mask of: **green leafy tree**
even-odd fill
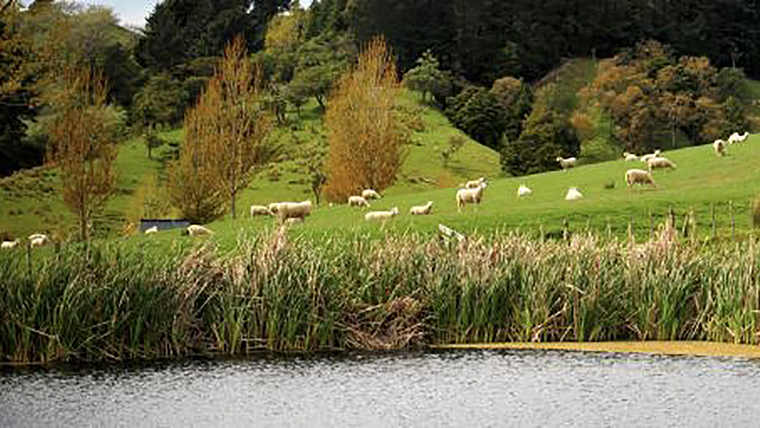
[[[484,88],[471,87],[464,90],[450,101],[446,113],[453,124],[477,141],[497,151],[501,148],[501,142],[506,126],[506,111],[493,94]]]
[[[505,111],[506,130],[505,135],[508,140],[516,140],[522,131],[522,123],[526,119],[532,108],[533,100],[533,93],[530,86],[521,80],[516,78],[507,76],[494,81],[491,92],[503,107]]]
[[[404,74],[403,83],[409,88],[416,91],[422,92],[423,100],[427,100],[430,94],[442,96],[449,96],[452,90],[451,75],[441,70],[440,70],[438,61],[428,48],[417,61],[417,66],[411,69]]]

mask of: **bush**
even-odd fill
[[[506,111],[493,94],[484,88],[471,87],[464,90],[458,95],[449,101],[446,113],[453,124],[475,140],[495,150],[500,150],[502,137],[507,127],[506,118]]]

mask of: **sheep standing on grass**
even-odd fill
[[[50,243],[50,240],[48,236],[44,234],[33,234],[29,236],[30,246],[33,248],[42,246],[46,245]]]
[[[726,155],[726,142],[720,139],[714,141],[713,146],[714,151],[716,155],[717,156],[721,157]]]
[[[463,187],[471,189],[477,188],[482,184],[486,183],[486,181],[485,177],[480,177],[479,179],[466,182],[465,186]]]
[[[625,161],[638,161],[639,159],[639,157],[637,155],[626,152],[624,152],[623,155]]]
[[[350,196],[348,199],[348,204],[349,206],[370,207],[370,205],[366,199],[364,197],[360,196]]]
[[[530,195],[532,192],[532,190],[523,184],[521,184],[517,190],[517,197],[519,198]]]
[[[183,235],[195,236],[210,235],[214,233],[207,228],[203,226],[199,225],[190,225],[183,231]]]
[[[650,171],[657,169],[676,169],[676,164],[664,157],[656,157],[650,159],[647,163]]]
[[[565,200],[570,201],[578,200],[582,198],[583,196],[577,187],[570,187],[566,195]]]
[[[250,216],[253,217],[263,215],[268,216],[272,215],[272,213],[269,208],[269,207],[261,205],[252,205],[250,208]]]
[[[744,142],[747,137],[748,137],[749,133],[745,132],[744,134],[740,135],[736,132],[735,132],[731,134],[731,135],[728,139],[728,144],[732,144]]]
[[[145,235],[157,233],[158,232],[158,228],[157,226],[153,226],[153,227],[146,229],[144,232]]]
[[[639,169],[629,169],[626,173],[626,181],[629,188],[636,184],[648,184],[652,186],[652,187],[656,187],[655,183],[650,173],[646,171]]]
[[[654,153],[644,155],[640,157],[640,160],[645,163],[648,163],[649,160],[659,157],[659,156],[661,152],[658,148]]]
[[[312,207],[312,202],[308,200],[296,203],[291,202],[281,203],[277,206],[277,213],[281,221],[284,222],[290,218],[300,218],[304,221],[306,216],[310,215]]]
[[[413,215],[429,215],[432,211],[432,209],[433,201],[428,201],[426,205],[416,206],[412,206],[410,209],[410,214]]]
[[[555,161],[559,162],[563,170],[568,170],[566,169],[572,168],[576,166],[577,159],[574,157],[567,158],[557,157]]]
[[[377,192],[372,189],[366,189],[362,191],[362,197],[368,200],[371,199],[380,199],[381,197]]]
[[[3,241],[0,245],[0,249],[8,249],[6,250],[14,249],[19,246],[18,245],[20,241],[17,239],[13,241]]]
[[[483,196],[483,192],[487,184],[482,182],[477,188],[473,189],[459,189],[456,195],[457,206],[459,213],[461,210],[468,203],[480,204],[482,200]]]
[[[397,207],[393,207],[390,211],[375,211],[369,212],[365,214],[365,220],[370,221],[379,220],[383,222],[394,217],[394,216],[398,215],[399,211]]]

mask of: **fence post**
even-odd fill
[[[733,201],[729,201],[729,208],[731,219],[731,238],[733,242],[735,239],[735,219],[733,205]]]

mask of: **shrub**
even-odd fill
[[[446,113],[453,124],[475,140],[495,150],[500,150],[502,137],[507,128],[506,117],[506,111],[493,94],[484,88],[471,87],[464,90],[458,95],[449,101]]]

